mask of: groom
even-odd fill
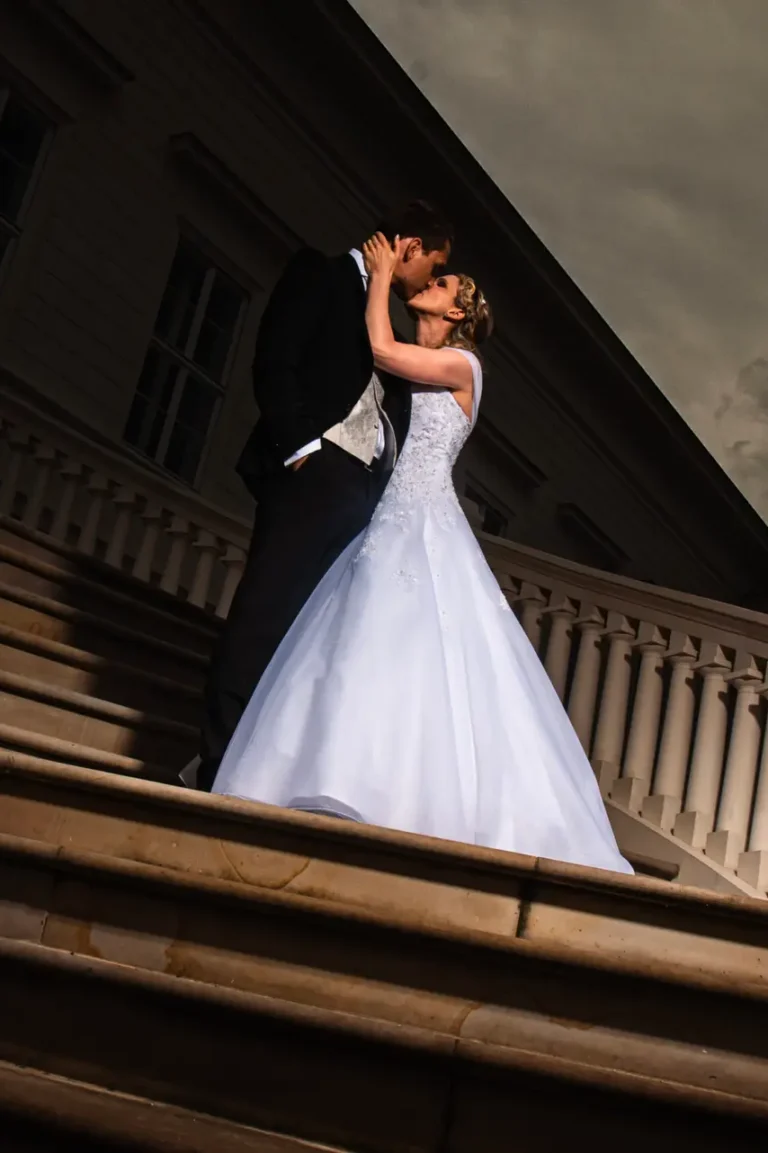
[[[198,787],[210,792],[224,753],[250,697],[284,635],[320,580],[344,549],[370,521],[406,435],[410,418],[410,388],[391,378],[381,382],[375,372],[365,321],[367,277],[360,250],[332,258],[307,248],[292,258],[271,296],[261,322],[253,366],[253,384],[260,417],[236,468],[257,504],[252,539],[246,566],[210,667],[205,694]],[[416,200],[380,227],[391,243],[399,235],[404,249],[393,279],[394,290],[405,302],[425,287],[449,259],[453,236],[451,225],[431,205]]]

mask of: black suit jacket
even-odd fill
[[[313,249],[303,249],[289,262],[267,305],[260,326],[253,365],[253,387],[261,416],[240,457],[236,470],[257,500],[266,480],[284,467],[285,459],[347,417],[369,383],[373,369],[373,357],[365,323],[365,294],[358,266],[351,255],[328,257]],[[400,448],[407,434],[410,417],[411,393],[408,383],[381,375],[385,393],[384,405]]]

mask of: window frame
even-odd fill
[[[0,212],[0,234],[9,238],[6,246],[0,254],[0,286],[1,286],[15,250],[23,233],[30,207],[40,181],[42,171],[49,153],[57,125],[39,105],[16,87],[7,77],[0,75],[0,120],[1,120],[9,99],[14,98],[37,114],[47,124],[15,220],[10,219]]]
[[[151,334],[146,346],[141,373],[152,349],[177,368],[177,377],[157,447],[153,456],[125,438],[125,428],[121,440],[129,450],[177,483],[194,491],[198,490],[229,385],[233,366],[252,299],[252,292],[246,285],[247,277],[234,273],[230,262],[213,254],[205,240],[183,229],[178,235],[166,276]],[[174,345],[154,332],[162,301],[169,284],[174,262],[183,242],[191,246],[206,266],[203,282],[183,348]],[[164,462],[177,421],[179,408],[189,377],[196,378],[214,390],[216,396],[204,442],[193,479],[189,480],[166,466]],[[237,286],[242,297],[219,380],[214,378],[191,358],[205,318],[206,311],[217,275],[221,275]],[[132,405],[138,393],[138,380],[134,388]]]
[[[464,478],[463,485],[463,494],[465,498],[476,503],[475,496],[480,498],[484,507],[480,507],[484,517],[489,510],[504,520],[504,532],[508,533],[515,518],[514,512],[502,501],[491,492],[482,482],[477,480],[473,474],[467,473]],[[511,539],[507,535],[498,539]],[[481,531],[490,532],[483,527]]]

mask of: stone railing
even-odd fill
[[[768,887],[768,773],[767,708],[768,616],[610,575],[481,535],[486,555],[521,623],[539,653],[595,769],[603,795],[735,873],[748,884],[764,892]]]
[[[79,432],[25,401],[3,395],[0,404],[0,515],[20,520],[24,526],[77,549],[218,617],[225,617],[243,569],[250,532],[248,523],[226,514],[139,457]]]
[[[556,687],[595,768],[604,796],[762,891],[768,890],[768,743],[765,739],[768,692],[768,616],[620,578],[479,533],[489,562]],[[208,504],[142,460],[67,427],[22,401],[0,400],[0,515],[16,517],[28,528],[50,536],[219,617],[225,617],[244,564],[250,525]]]

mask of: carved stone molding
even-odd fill
[[[569,535],[586,543],[592,550],[595,555],[595,563],[599,562],[607,571],[620,572],[629,559],[627,555],[578,505],[571,503],[560,503],[558,507],[558,516]]]
[[[507,438],[488,418],[482,415],[478,418],[476,435],[479,442],[491,445],[503,455],[505,468],[509,473],[511,479],[519,488],[527,492],[540,488],[548,479],[545,473],[514,445]]]

